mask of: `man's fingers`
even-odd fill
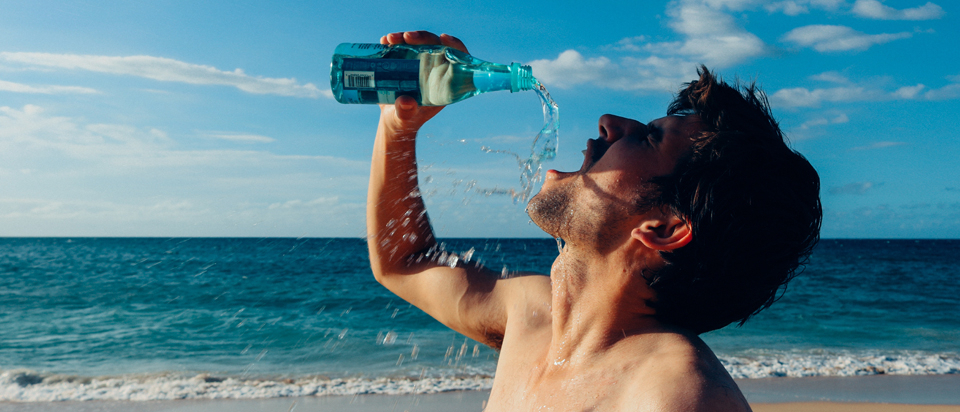
[[[390,33],[386,35],[381,38],[381,44],[404,44],[404,32],[393,32],[395,33]]]
[[[461,51],[465,53],[469,53],[463,42],[459,39],[451,35],[443,34],[439,36],[428,31],[410,31],[406,32],[394,32],[381,37],[380,44],[405,44],[418,45],[441,44]]]
[[[414,117],[418,110],[418,106],[416,100],[409,96],[398,96],[394,104],[397,117],[402,120],[408,120]]]
[[[441,44],[440,37],[433,33],[426,31],[411,31],[404,33],[404,39],[406,43],[414,45],[435,44]]]
[[[468,50],[461,40],[456,37],[446,34],[441,34],[440,39],[443,45],[459,50],[465,53],[469,54]]]

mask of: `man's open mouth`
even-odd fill
[[[584,162],[580,170],[582,172],[588,171],[596,162],[600,160],[607,150],[608,146],[602,138],[590,139],[587,142],[587,148],[583,151],[584,155]]]

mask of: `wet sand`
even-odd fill
[[[755,412],[864,412],[868,411],[889,412],[960,412],[960,375],[936,375],[932,376],[888,376],[756,379],[737,381]],[[425,395],[375,395],[261,399],[255,400],[235,400],[125,401],[87,401],[18,403],[0,402],[0,412],[47,412],[58,411],[81,412],[117,412],[133,410],[148,412],[256,412],[267,411],[290,412],[298,411],[399,412],[481,411],[489,391],[467,391]]]
[[[873,412],[955,412],[960,411],[960,406],[954,405],[921,405],[899,404],[858,403],[807,402],[809,403],[753,404],[752,407],[754,412]]]

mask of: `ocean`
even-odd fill
[[[377,284],[368,267],[366,243],[361,239],[335,238],[1,238],[0,243],[0,401],[218,399],[365,394],[412,394],[490,388],[498,353],[449,330]],[[731,326],[702,336],[735,378],[822,376],[958,374],[960,365],[960,240],[823,240],[801,274],[776,304],[741,327]],[[552,239],[446,239],[446,250],[472,253],[472,259],[495,269],[548,271],[558,249]]]

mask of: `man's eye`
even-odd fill
[[[652,127],[649,130],[649,137],[652,141],[657,142],[659,142],[662,138],[662,130]]]

